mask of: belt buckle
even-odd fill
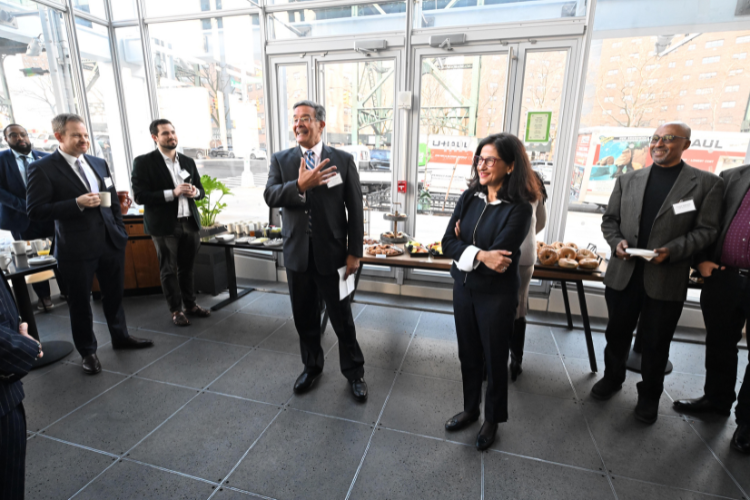
[[[738,271],[738,273],[742,276],[746,277],[750,276],[750,269],[739,268]]]

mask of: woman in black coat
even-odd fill
[[[511,134],[501,133],[484,138],[477,147],[469,187],[459,199],[442,241],[443,253],[454,260],[451,273],[454,279],[453,300],[464,396],[464,410],[447,421],[444,428],[449,431],[459,430],[478,420],[480,413],[481,392],[484,365],[487,371],[487,383],[484,422],[477,436],[476,446],[480,451],[489,448],[494,441],[498,423],[508,421],[507,407],[509,338],[513,330],[520,285],[518,263],[521,246],[529,230],[532,216],[532,202],[538,199],[540,190],[522,142]]]

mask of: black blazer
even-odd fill
[[[518,203],[501,202],[495,205],[487,204],[477,191],[467,189],[459,199],[442,241],[443,253],[458,262],[466,249],[473,245],[482,250],[506,250],[512,252],[511,258],[512,262],[503,274],[490,269],[484,263],[480,263],[473,271],[467,273],[458,269],[455,263],[451,266],[451,274],[455,280],[460,280],[470,289],[488,293],[517,294],[520,284],[518,265],[522,244],[529,231],[533,210],[531,204],[526,202]],[[455,224],[460,219],[461,237],[457,238],[454,232]]]
[[[362,193],[358,173],[352,155],[323,144],[320,161],[330,158],[329,166],[336,166],[343,183],[331,188],[325,185],[307,191],[303,202],[296,185],[302,156],[301,148],[297,147],[276,153],[271,158],[269,176],[264,194],[265,200],[269,207],[282,207],[282,235],[284,239],[284,263],[287,268],[296,272],[305,272],[308,266],[309,238],[307,234],[308,222],[308,210],[312,209],[313,244],[315,261],[318,271],[322,274],[332,274],[346,264],[347,254],[362,258],[364,230]]]
[[[60,261],[79,261],[99,258],[103,253],[107,236],[116,248],[124,251],[128,237],[123,223],[116,189],[113,183],[108,189],[112,198],[112,203],[110,208],[98,207],[81,210],[75,201],[78,196],[88,193],[88,189],[74,172],[60,152],[58,151],[31,164],[29,169],[27,191],[27,205],[29,217],[33,221],[44,221],[55,220],[55,257]],[[105,189],[105,179],[111,179],[107,163],[102,159],[84,154],[85,159],[97,175],[101,192]]]
[[[721,224],[718,237],[714,243],[697,254],[694,260],[694,266],[704,261],[709,260],[716,263],[720,263],[723,248],[727,232],[745,196],[750,188],[750,164],[723,171],[719,175],[724,181],[721,219]]]
[[[165,199],[164,191],[168,189],[173,190],[175,186],[172,177],[160,151],[157,149],[149,153],[138,157],[134,159],[131,182],[135,202],[144,206],[144,229],[146,233],[155,236],[165,236],[172,235],[176,224],[179,205],[177,197],[168,203]],[[187,182],[199,189],[199,196],[193,199],[187,198],[190,211],[197,224],[201,229],[200,216],[195,201],[202,199],[205,195],[205,191],[200,180],[200,175],[193,159],[183,154],[178,155],[180,167],[191,174]]]
[[[18,312],[9,287],[6,280],[2,278],[3,282],[0,286],[0,419],[11,411],[24,399],[24,393],[20,379],[27,374],[33,365],[38,353],[38,345],[33,341],[18,334],[19,324]]]
[[[27,216],[26,203],[26,186],[23,181],[14,153],[10,148],[0,153],[0,228],[16,233],[24,233],[32,224]],[[54,224],[50,221],[39,224],[34,222],[34,225],[41,225],[35,233],[53,236],[54,232]],[[31,155],[35,161],[49,154],[32,150]]]

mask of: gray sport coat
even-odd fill
[[[723,180],[714,174],[697,169],[685,163],[654,222],[647,245],[648,249],[667,247],[670,252],[669,258],[660,264],[646,263],[644,274],[645,291],[649,297],[657,300],[684,301],[686,297],[691,263],[695,255],[713,242],[717,237],[719,230],[722,200]],[[650,172],[648,167],[618,177],[601,225],[603,234],[611,248],[612,253],[604,280],[605,285],[619,291],[624,290],[630,281],[636,265],[635,258],[624,260],[616,257],[616,247],[621,240],[626,239],[630,248],[636,248],[644,195]],[[676,215],[672,205],[692,199],[697,210]]]

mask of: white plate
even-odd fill
[[[29,265],[32,266],[43,265],[56,262],[56,260],[53,256],[49,256],[34,257],[28,259]]]
[[[223,234],[221,235],[217,235],[216,238],[218,240],[226,242],[232,241],[235,237],[235,235],[231,234]]]
[[[658,255],[657,253],[651,250],[634,248],[628,248],[624,250],[630,255],[644,258],[646,260],[650,260]]]
[[[250,239],[250,237],[241,237],[236,240],[236,243],[248,243],[248,242]]]

